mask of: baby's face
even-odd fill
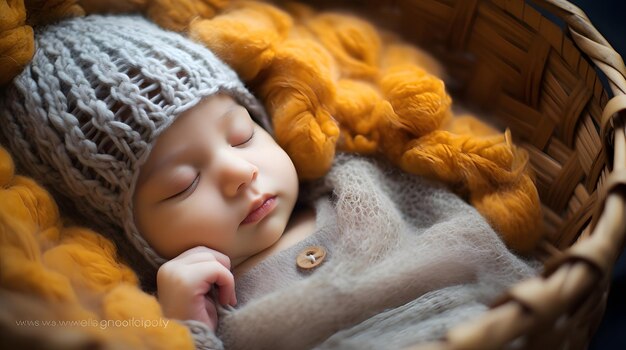
[[[226,95],[213,95],[180,116],[157,140],[147,161],[141,168],[134,195],[134,212],[136,225],[149,244],[164,258],[170,259],[195,246],[205,246],[219,251],[229,256],[233,266],[275,243],[284,231],[298,196],[298,179],[293,163],[284,151],[267,132],[253,121],[245,108]]]

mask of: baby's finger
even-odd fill
[[[211,330],[215,331],[217,327],[218,323],[218,319],[217,310],[214,301],[210,298],[206,297],[205,300],[205,309],[207,313],[208,317],[208,324]]]
[[[208,248],[204,246],[195,246],[195,247],[188,249],[173,259],[183,259],[190,256],[197,255],[195,254],[206,252]]]
[[[208,285],[202,288],[203,292],[210,290],[210,285],[217,285],[219,288],[219,303],[225,305],[235,305],[236,303],[234,275],[226,267],[214,261],[208,262],[200,262],[188,266],[187,272],[201,280]]]
[[[228,269],[231,267],[230,258],[224,254],[220,252],[204,246],[197,246],[187,250],[176,257],[176,259],[187,264],[190,264],[207,261],[210,261],[214,259]]]
[[[225,267],[221,274],[216,275],[218,277],[214,283],[219,287],[219,298],[220,304],[225,305],[236,305],[236,299],[235,288],[234,275],[227,269]]]

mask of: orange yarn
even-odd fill
[[[25,24],[26,20],[26,10],[22,1],[12,2],[10,3],[6,0],[0,0],[0,86],[6,84],[16,76],[30,60],[34,53],[34,40],[32,27]]]
[[[286,39],[292,26],[292,20],[286,13],[263,3],[249,2],[243,2],[230,8],[227,16],[218,16],[209,21],[204,18],[212,18],[212,16],[198,17],[189,24],[189,37],[207,45],[211,42],[211,47],[214,53],[230,64],[238,73],[242,79],[249,81],[256,77],[262,70],[266,69],[273,60],[276,54],[276,43],[281,42]],[[153,19],[157,19],[159,24],[165,20],[158,16],[152,16]]]

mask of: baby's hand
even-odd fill
[[[219,286],[219,302],[223,305],[229,304],[235,306],[236,300],[234,278],[230,270],[230,259],[225,255],[217,251],[202,246],[198,246],[185,251],[175,258],[163,264],[159,269],[157,275],[158,300],[162,307],[164,315],[169,318],[184,320],[197,320],[205,323],[215,330],[217,326],[217,312],[215,303],[208,294],[214,284]]]

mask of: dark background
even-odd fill
[[[589,350],[626,350],[626,253],[623,252],[614,269],[612,279],[612,285],[609,295],[605,316],[590,345]],[[584,11],[598,31],[604,36],[618,53],[624,57],[626,53],[626,0],[569,0]]]

